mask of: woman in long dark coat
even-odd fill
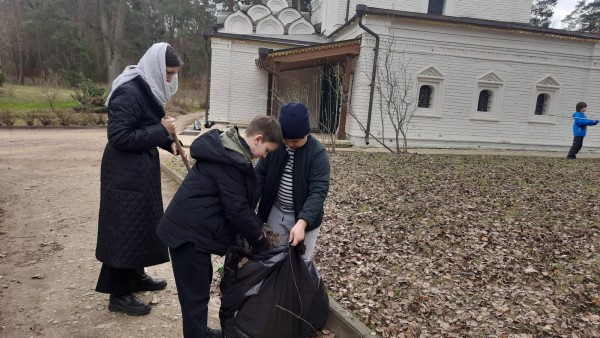
[[[182,63],[172,47],[165,43],[157,43],[150,48],[136,65],[128,66],[114,82],[107,101],[108,113],[108,142],[104,151],[101,167],[101,189],[96,258],[103,263],[97,285],[96,291],[110,294],[108,310],[124,312],[131,315],[144,315],[150,313],[150,307],[132,294],[137,291],[151,291],[164,289],[168,283],[163,279],[155,279],[144,273],[144,267],[169,262],[168,250],[156,234],[156,228],[163,214],[158,146],[177,155],[177,149],[171,135],[175,132],[174,119],[165,117],[164,106],[177,89],[177,73]],[[183,156],[189,157],[186,151]]]

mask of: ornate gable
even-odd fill
[[[537,82],[538,87],[539,86],[553,88],[558,88],[561,86],[560,85],[553,76],[549,75],[548,76],[543,78]]]
[[[435,66],[431,65],[418,72],[417,75],[420,78],[443,78],[445,77]]]
[[[479,78],[479,82],[494,83],[504,83],[504,81],[498,74],[493,71],[490,71]]]

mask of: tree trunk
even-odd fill
[[[97,0],[98,12],[100,15],[100,20],[105,57],[108,69],[107,80],[109,84],[119,75],[122,70],[122,56],[120,46],[123,38],[125,18],[127,14],[127,5],[125,0]]]
[[[22,21],[22,13],[20,4],[20,0],[11,0],[10,3],[13,16],[14,32],[14,37],[17,45],[12,48],[13,59],[15,67],[15,73],[17,77],[17,84],[22,85],[24,84],[24,74],[23,70],[24,64],[24,45],[21,27]]]

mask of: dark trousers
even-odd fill
[[[132,292],[135,285],[144,273],[144,268],[123,269],[115,268],[103,263],[101,269],[96,288],[97,292],[113,294],[114,295],[124,295]]]
[[[573,142],[572,146],[567,156],[569,158],[576,158],[576,154],[581,150],[583,142],[583,136],[575,136]]]
[[[186,243],[176,248],[169,248],[171,257],[172,266],[182,313],[184,338],[206,338],[208,310],[208,304],[210,297],[210,288],[213,272],[211,258],[210,254],[196,251],[193,243]]]

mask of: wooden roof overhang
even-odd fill
[[[255,60],[257,66],[266,70],[269,72],[267,111],[267,115],[275,115],[278,110],[277,103],[272,93],[277,92],[277,79],[281,72],[292,70],[339,64],[343,65],[343,73],[342,92],[339,125],[339,129],[337,135],[338,139],[345,139],[346,135],[345,128],[348,108],[350,77],[353,69],[354,59],[360,54],[361,38],[355,39],[323,44],[274,51],[270,49],[264,48],[259,48],[259,58]]]
[[[307,47],[301,47],[275,51],[263,49],[259,50],[259,57],[256,61],[258,66],[274,73],[291,70],[308,68],[321,66],[329,64],[345,63],[348,59],[352,59],[360,54],[360,49],[361,39],[356,39],[324,44],[320,44]]]

